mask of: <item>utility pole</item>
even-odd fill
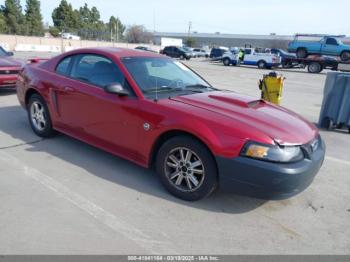
[[[190,36],[192,24],[191,20],[190,22],[189,20],[188,29],[188,39]]]
[[[155,13],[155,9],[153,9],[153,31],[156,32],[156,22]]]
[[[118,31],[119,27],[117,24],[118,24],[118,18],[116,21],[115,27],[116,35],[116,39],[118,43],[119,41],[119,29]]]

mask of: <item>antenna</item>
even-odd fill
[[[156,22],[155,9],[153,9],[153,31],[156,32]]]
[[[156,81],[156,87],[155,100],[153,101],[158,102],[158,91],[157,78],[155,79]]]

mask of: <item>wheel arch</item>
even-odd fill
[[[257,61],[256,65],[259,67],[260,62],[263,62],[264,63],[264,67],[262,68],[267,68],[267,64],[268,64],[266,60],[262,59],[261,59]]]
[[[305,50],[307,52],[308,51],[306,47],[301,46],[297,48],[296,51],[297,53],[298,51],[299,50]]]
[[[192,138],[198,141],[206,147],[212,156],[216,167],[217,169],[217,165],[215,157],[212,151],[205,141],[197,136],[187,131],[176,129],[174,130],[170,130],[166,131],[159,135],[155,142],[154,142],[152,147],[148,165],[149,167],[153,167],[155,163],[157,154],[162,145],[167,141],[172,138],[178,136],[187,136]]]
[[[350,53],[350,49],[345,49],[344,51],[343,49],[339,55],[341,58],[344,53]],[[349,61],[348,59],[347,61]]]
[[[29,88],[28,88],[25,94],[25,105],[27,106],[29,102],[30,97],[34,94],[38,94],[38,95],[42,96],[39,91],[32,87],[31,87]]]

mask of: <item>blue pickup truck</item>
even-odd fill
[[[350,61],[350,45],[343,44],[340,38],[345,36],[318,35],[308,35],[296,34],[294,40],[289,43],[288,47],[288,51],[292,53],[296,53],[298,58],[306,58],[310,54],[324,55],[335,56],[340,56],[342,61]]]

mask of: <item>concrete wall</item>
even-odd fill
[[[160,46],[145,44],[114,43],[110,42],[97,41],[79,40],[72,40],[57,38],[34,37],[22,36],[10,35],[6,35],[0,34],[0,45],[9,51],[30,51],[55,52],[68,51],[72,49],[88,47],[109,47],[134,48],[141,45],[149,47],[156,51],[160,51]]]

